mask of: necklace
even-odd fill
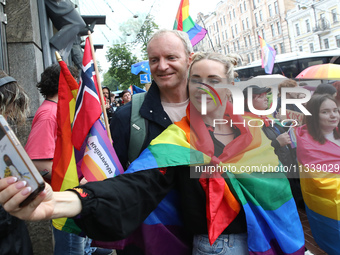
[[[232,135],[235,133],[229,133],[225,134],[221,133],[214,133],[214,135],[220,135],[225,136]]]

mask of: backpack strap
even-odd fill
[[[141,116],[139,111],[145,99],[147,92],[143,93],[134,94],[131,102],[132,104],[131,112],[130,127],[130,137],[128,153],[128,159],[130,163],[138,157],[141,151],[143,145],[145,141],[147,135],[146,126],[146,120]]]

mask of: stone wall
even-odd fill
[[[9,75],[13,76],[25,90],[29,96],[30,100],[30,116],[27,121],[26,125],[13,128],[22,144],[25,145],[31,126],[32,119],[37,109],[43,101],[43,99],[36,87],[38,81],[43,70],[43,62],[38,14],[37,1],[43,0],[11,0],[6,2],[4,10],[7,15],[8,20],[6,28],[6,32],[8,47]],[[44,221],[42,222],[27,222],[32,242],[35,255],[53,255],[53,245],[51,225],[50,221]]]

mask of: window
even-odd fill
[[[274,45],[274,49],[276,52],[277,53],[278,52],[278,48],[277,45]]]
[[[277,26],[278,34],[280,35],[282,32],[280,22],[277,22]]]
[[[253,0],[254,10],[256,7],[256,0]]]
[[[247,10],[247,6],[245,1],[244,3],[244,8],[245,12]]]
[[[220,42],[220,36],[218,34],[218,45],[222,44]]]
[[[230,53],[230,49],[228,44],[227,46],[227,50],[228,54]]]
[[[240,6],[240,12],[243,13],[242,6],[241,2],[239,6]]]
[[[219,32],[219,28],[217,20],[216,22],[216,28],[217,32]]]
[[[281,54],[285,53],[284,43],[280,43],[280,46]]]
[[[301,46],[299,46],[299,51],[302,52],[303,52],[303,47]]]
[[[244,31],[245,29],[245,23],[243,19],[242,21],[242,27]]]
[[[340,35],[337,35],[335,38],[337,47],[340,48]]]
[[[272,7],[270,3],[268,6],[269,14],[269,16],[272,17]]]
[[[226,31],[225,29],[225,36],[227,40],[228,38],[227,29]]]
[[[245,46],[246,47],[248,47],[247,40],[246,36],[245,38],[244,36]]]
[[[275,31],[274,24],[271,24],[271,27],[272,37],[276,36],[275,35]]]
[[[233,42],[234,50],[235,53],[237,51],[235,42]]]
[[[235,8],[234,10],[233,8],[233,15],[235,19],[236,17]]]
[[[238,29],[237,24],[235,24],[235,28],[236,36],[238,33]]]
[[[252,36],[248,35],[248,36],[249,45],[253,44],[251,42],[251,37]]]
[[[327,26],[325,18],[325,14],[323,13],[324,14],[320,14],[321,27],[324,28],[326,28],[326,24]]]
[[[299,36],[300,34],[299,24],[295,24],[296,31],[296,35]]]
[[[304,21],[306,22],[306,31],[307,33],[311,31],[310,24],[309,20]]]
[[[262,37],[265,41],[265,32],[263,28],[262,31]]]
[[[226,24],[226,22],[225,15],[223,16],[224,24],[225,26]]]
[[[214,29],[215,32],[216,30],[216,25],[217,24],[213,23]]]
[[[263,20],[262,10],[259,11],[260,21],[264,21]]]
[[[253,62],[255,60],[254,53],[251,53],[252,59]]]
[[[232,33],[232,37],[234,38],[235,36],[234,31],[234,27],[232,25],[231,29]]]
[[[275,14],[278,14],[279,12],[278,5],[277,1],[274,2]]]
[[[328,39],[324,39],[324,43],[325,49],[329,49],[329,44]]]
[[[314,53],[314,47],[313,43],[310,43],[309,46],[311,54],[313,51]]]
[[[240,45],[239,40],[237,40],[237,45],[239,51],[240,49]]]
[[[249,28],[249,18],[247,16],[246,20],[248,30]]]
[[[229,12],[230,20],[232,20],[232,15],[230,10]]]
[[[255,14],[255,18],[256,26],[258,26],[258,16],[256,12]]]
[[[338,21],[337,18],[337,13],[336,9],[332,9],[331,11],[332,15],[333,23],[336,23]]]
[[[224,41],[225,40],[224,33],[223,31],[222,33],[222,40]]]
[[[251,62],[250,58],[250,54],[247,54],[247,59],[249,64]]]

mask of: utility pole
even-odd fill
[[[206,30],[207,32],[208,38],[210,42],[212,48],[215,53],[215,50],[213,44],[209,35],[208,29],[206,29],[205,25],[204,20],[203,22],[202,16],[200,13],[199,16],[202,22],[203,26]]]

